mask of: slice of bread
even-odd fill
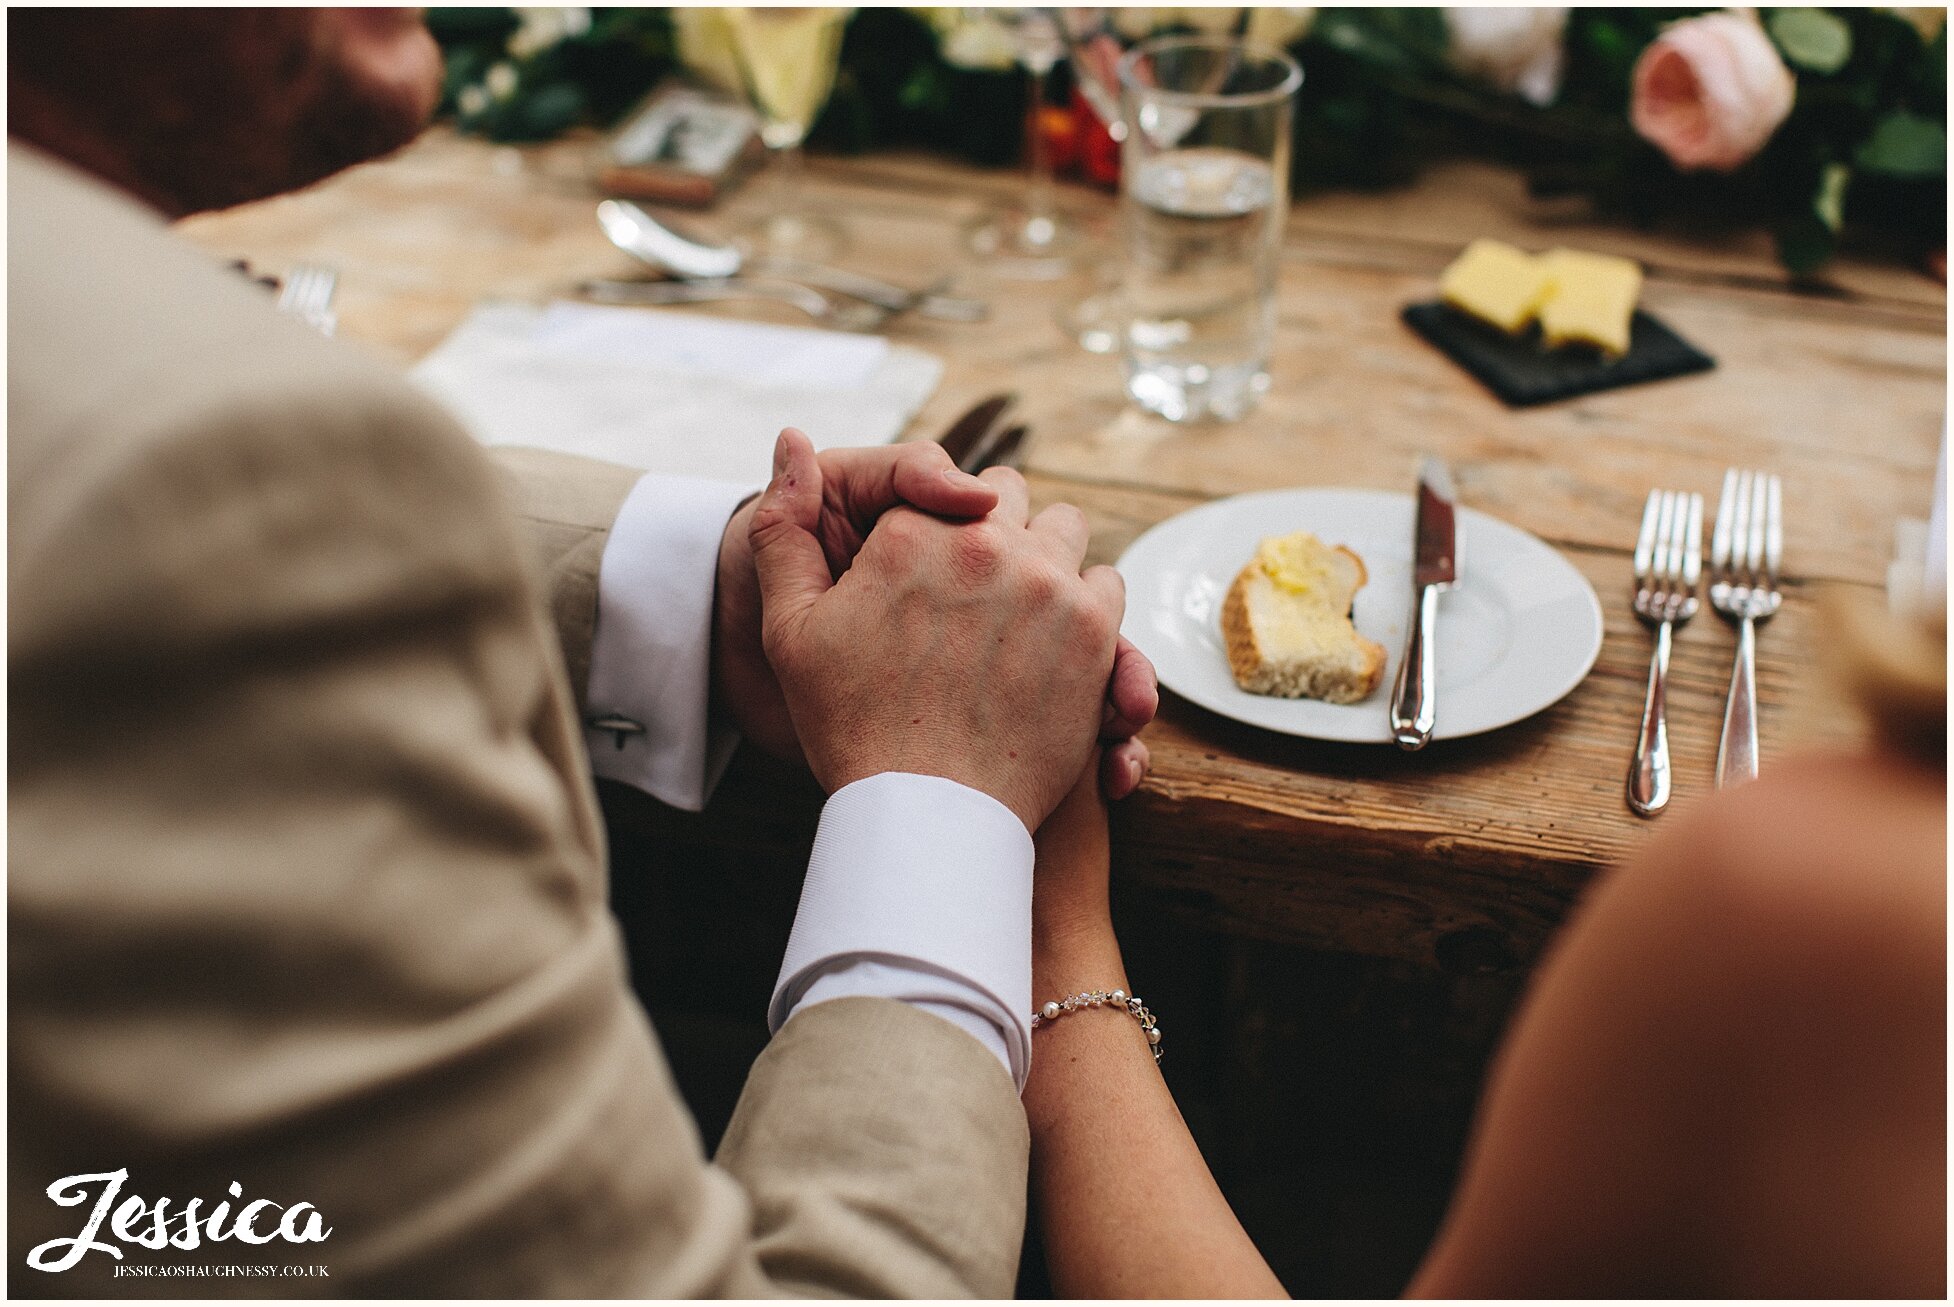
[[[1221,626],[1233,675],[1240,688],[1252,693],[1346,704],[1361,701],[1373,692],[1381,680],[1386,660],[1385,649],[1357,633],[1350,616],[1355,594],[1368,580],[1362,559],[1347,548],[1327,546],[1307,531],[1262,540],[1256,555],[1231,584],[1222,608]]]

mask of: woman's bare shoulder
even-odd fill
[[[1637,856],[1596,883],[1543,961],[1490,1081],[1460,1199],[1416,1290],[1439,1295],[1672,1292],[1781,1296],[1878,1291],[1916,1296],[1943,1277],[1945,1102],[1945,803],[1942,777],[1879,759],[1838,757],[1785,762],[1754,783],[1706,797],[1664,819]]]
[[[1667,929],[1695,922],[1768,976],[1788,967],[1808,976],[1829,958],[1861,976],[1882,959],[1896,966],[1929,964],[1938,973],[1945,948],[1946,800],[1944,776],[1884,756],[1824,755],[1790,760],[1756,781],[1703,799],[1621,870],[1616,895],[1640,929]]]

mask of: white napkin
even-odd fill
[[[935,357],[878,337],[741,322],[674,311],[557,302],[543,309],[516,303],[482,304],[410,373],[414,380],[457,415],[483,444],[543,447],[666,474],[754,482],[766,479],[778,430],[787,425],[805,430],[818,448],[893,441],[935,388],[943,368]]]

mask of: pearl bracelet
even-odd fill
[[[1030,1018],[1032,1028],[1057,1020],[1061,1015],[1080,1010],[1111,1005],[1123,1009],[1138,1021],[1145,1035],[1156,1064],[1161,1060],[1163,1053],[1161,1045],[1162,1035],[1154,1016],[1137,997],[1129,996],[1121,989],[1109,991],[1086,991],[1060,1000],[1048,1001]]]

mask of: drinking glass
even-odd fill
[[[1119,63],[1124,133],[1120,208],[1124,272],[1122,349],[1128,395],[1144,408],[1174,421],[1239,418],[1268,388],[1268,360],[1273,340],[1280,242],[1287,211],[1293,101],[1303,74],[1287,54],[1227,37],[1171,36],[1149,40],[1129,50]]]
[[[844,32],[852,8],[730,8],[722,10],[732,41],[733,54],[747,96],[762,118],[761,137],[775,161],[777,199],[770,213],[739,234],[741,243],[754,253],[806,261],[828,260],[847,246],[846,235],[833,219],[808,209],[804,193],[802,143],[833,90]]]
[[[1024,201],[984,217],[967,234],[971,251],[994,261],[993,270],[1002,274],[1036,278],[1057,276],[1081,241],[1078,226],[1057,209],[1048,145],[1039,118],[1046,100],[1046,80],[1064,52],[1064,42],[1051,10],[1022,7],[971,8],[965,11],[973,20],[997,23],[1010,33],[1018,61],[1028,75],[1029,91],[1026,117],[1028,172]]]
[[[1115,142],[1124,142],[1126,133],[1118,70],[1120,59],[1132,46],[1151,37],[1162,23],[1192,26],[1209,35],[1242,37],[1256,11],[1250,7],[1205,7],[1197,9],[1171,9],[1104,7],[1068,7],[1049,10],[1063,39],[1076,86]],[[1088,292],[1059,307],[1057,325],[1082,348],[1095,354],[1110,354],[1119,350],[1125,311],[1116,251],[1107,251],[1087,273]]]

